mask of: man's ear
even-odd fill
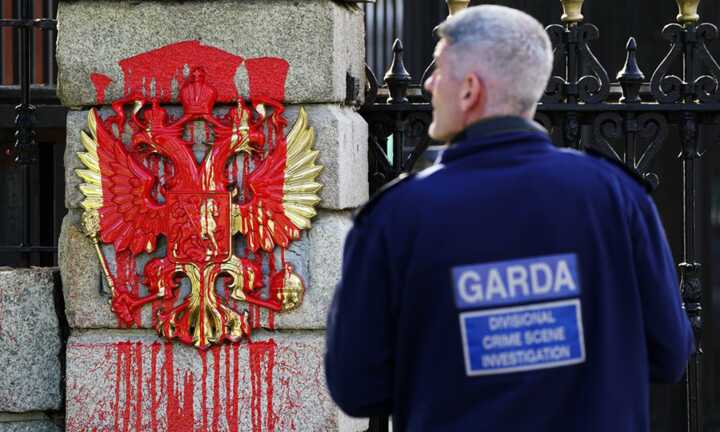
[[[484,112],[487,99],[486,87],[484,81],[476,75],[471,73],[465,76],[462,83],[460,91],[460,106],[463,113],[467,113]]]

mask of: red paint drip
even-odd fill
[[[182,432],[193,431],[194,425],[195,424],[193,403],[194,399],[194,388],[193,377],[190,372],[186,372],[183,380],[182,395],[180,393],[180,389],[175,386],[174,378],[173,345],[170,343],[165,343],[165,362],[164,367],[166,375],[167,411],[166,410],[167,428],[167,432]]]
[[[142,381],[143,375],[143,365],[142,342],[136,342],[135,347],[136,382],[137,391],[136,392],[136,425],[135,423],[136,432],[143,432],[142,424],[143,402]]]
[[[104,104],[106,91],[107,88],[112,81],[112,79],[106,75],[99,73],[93,73],[90,75],[90,79],[93,84],[95,88],[96,94],[96,101],[98,105]]]
[[[233,361],[230,360],[230,345],[225,345],[225,416],[228,426],[229,432],[238,432],[238,412],[239,408],[238,387],[238,378],[239,366],[238,362],[239,356],[239,344],[232,344],[233,356]],[[232,362],[232,376],[231,374],[230,365]]]
[[[119,62],[124,75],[125,89],[125,95],[143,93],[150,97],[151,83],[155,82],[155,96],[163,102],[169,102],[172,97],[172,83],[182,80],[184,68],[188,66],[190,70],[201,66],[206,70],[207,83],[216,89],[218,96],[218,102],[233,102],[237,100],[238,94],[234,79],[237,69],[242,62],[242,58],[214,47],[203,45],[198,40],[190,40],[172,44],[128,58]]]
[[[273,280],[272,279],[276,272],[275,257],[274,252],[268,253],[269,271],[269,280]],[[267,309],[267,315],[266,328],[274,330],[275,324],[274,320],[275,316],[274,311]],[[279,248],[282,250],[284,248]]]
[[[213,403],[212,426],[212,432],[219,432],[220,404],[220,370],[221,366],[220,361],[220,346],[214,346],[212,349],[214,370],[213,381]],[[226,355],[226,364],[228,359]],[[227,376],[225,381],[228,381]]]
[[[273,339],[267,341],[257,342],[252,342],[248,344],[249,352],[249,365],[251,373],[251,384],[252,388],[250,408],[251,408],[251,422],[253,432],[262,432],[263,428],[262,403],[263,391],[263,378],[264,376],[266,407],[265,418],[265,430],[270,431],[274,431],[276,415],[273,410],[273,372],[275,361],[275,351],[276,345]]]
[[[191,372],[186,372],[181,383],[176,383],[172,343],[164,343],[164,361],[158,370],[159,354],[163,345],[156,342],[150,346],[150,376],[148,380],[150,404],[150,427],[143,423],[143,343],[120,342],[115,344],[116,367],[114,431],[157,431],[160,427],[158,416],[162,401],[167,401],[165,414],[168,432],[187,432],[195,430],[194,394],[194,378]],[[202,379],[202,425],[200,431],[221,431],[220,420],[223,406],[220,399],[221,371],[224,367],[225,415],[229,431],[238,432],[239,408],[239,344],[224,346],[225,356],[224,364],[220,361],[222,347],[211,348],[213,358],[212,397],[212,419],[208,422],[207,389],[208,370],[206,351],[200,351],[203,368]],[[253,431],[274,430],[277,417],[273,409],[273,375],[276,345],[273,340],[262,342],[256,342],[248,344],[252,389],[251,408]],[[267,404],[262,407],[263,397]]]
[[[132,347],[130,342],[119,342],[115,344],[116,352],[116,368],[115,405],[115,415],[114,430],[119,431],[128,432],[130,425],[133,394],[131,373],[133,364]],[[124,395],[121,395],[121,386],[124,391]],[[123,405],[121,409],[121,397]],[[122,421],[122,428],[120,424]]]
[[[140,290],[139,277],[136,271],[136,263],[135,256],[128,250],[116,253],[116,274],[115,279],[116,289],[126,292],[137,298],[140,296]],[[126,328],[134,326],[141,327],[141,308],[138,308],[133,311],[130,325],[126,324],[121,318],[118,322],[120,328]]]
[[[158,400],[157,387],[157,359],[160,348],[160,344],[156,342],[151,345],[151,375],[150,388],[151,406],[150,410],[151,422],[151,430],[154,432],[158,432],[158,423],[157,414],[160,408],[160,401]]]
[[[268,312],[267,323],[267,328],[271,330],[275,330],[275,311],[271,310],[268,309],[267,314]]]
[[[207,379],[208,375],[207,364],[207,353],[204,349],[199,351],[200,355],[202,364],[202,381],[201,385],[202,393],[202,402],[201,406],[202,418],[202,430],[207,432],[208,428],[208,421],[207,398]]]
[[[122,359],[122,349],[120,344],[116,344],[116,359],[115,394],[114,413],[115,417],[114,428],[115,432],[120,430],[119,422],[121,417],[120,414],[120,395],[122,375],[123,360]]]

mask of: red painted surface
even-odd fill
[[[172,44],[125,59],[119,62],[124,75],[125,95],[139,94],[149,97],[155,97],[164,102],[171,101],[173,82],[179,87],[183,80],[183,71],[203,67],[208,75],[208,84],[217,89],[219,102],[233,102],[237,99],[238,95],[234,80],[235,74],[243,59],[220,49],[202,44],[196,40],[190,40]],[[154,83],[155,92],[151,92]]]
[[[103,204],[100,212],[100,239],[114,246],[117,265],[113,279],[116,290],[111,303],[123,327],[141,325],[140,310],[145,304],[152,303],[152,324],[163,334],[207,350],[212,341],[205,340],[206,302],[220,273],[218,266],[231,258],[235,249],[231,243],[231,207],[236,205],[243,219],[248,221],[272,219],[274,230],[252,224],[243,229],[246,242],[245,256],[241,257],[244,296],[248,305],[238,305],[227,297],[217,296],[219,302],[242,316],[242,309],[249,309],[249,322],[242,327],[248,329],[261,327],[262,309],[268,309],[265,327],[274,328],[274,312],[282,309],[275,295],[263,298],[262,259],[268,256],[271,277],[276,275],[273,251],[275,247],[287,248],[290,242],[299,238],[299,229],[285,216],[283,204],[286,146],[284,131],[287,125],[282,104],[288,65],[285,60],[276,58],[249,59],[246,64],[249,78],[250,103],[238,99],[233,77],[244,59],[196,41],[186,41],[173,44],[120,61],[124,76],[126,97],[111,104],[116,114],[104,120],[96,113],[99,164],[102,178]],[[186,297],[178,303],[178,268],[193,264],[200,272],[199,304],[196,310]],[[204,122],[206,139],[212,132],[215,140],[199,165],[192,150],[195,124]],[[135,269],[136,256],[156,251],[158,236],[167,238],[169,255],[152,259],[142,268],[142,280]],[[177,96],[183,107],[183,116],[173,119],[160,104],[171,99],[174,85],[180,88]],[[213,333],[219,334],[219,342],[232,339],[225,324],[233,315],[222,310],[219,323]],[[103,101],[109,78],[99,73],[91,75],[99,102]],[[224,117],[215,117],[212,110],[217,102],[239,102]],[[131,148],[126,148],[114,131],[132,129]],[[244,202],[239,202],[228,190],[242,182]],[[260,103],[269,109],[270,115],[261,116],[254,109]],[[247,132],[237,132],[242,117],[249,119]],[[239,156],[244,160],[241,179],[234,162]],[[248,138],[247,156],[235,143]],[[146,285],[149,294],[141,296],[141,282]],[[196,326],[200,328],[199,338],[190,331]],[[248,283],[250,274],[255,275],[255,284]],[[167,167],[161,174],[160,165]]]
[[[285,96],[285,82],[289,68],[289,64],[284,59],[276,58],[257,58],[253,59],[248,59],[245,64],[249,80],[250,99],[255,99],[265,97],[273,99],[276,101],[283,101]]]
[[[105,100],[106,90],[109,85],[112,81],[112,79],[106,75],[99,73],[93,73],[89,76],[95,88],[96,92],[96,101],[98,105],[104,104]]]

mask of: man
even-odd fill
[[[552,69],[552,47],[541,25],[525,13],[499,6],[477,6],[459,13],[440,26],[435,70],[424,86],[432,93],[433,119],[429,132],[434,139],[451,142],[436,165],[389,188],[360,211],[346,242],[342,276],[328,318],[326,373],[330,393],[341,408],[353,417],[392,414],[394,431],[563,431],[636,432],[649,430],[649,380],[678,381],[693,345],[691,328],[682,309],[674,265],[655,206],[640,181],[608,161],[553,147],[546,132],[531,121]]]

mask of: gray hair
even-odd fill
[[[525,115],[534,113],[535,107],[543,94],[553,68],[553,55],[550,40],[541,24],[531,16],[518,10],[502,6],[492,5],[483,5],[469,8],[451,17],[438,27],[439,36],[445,39],[451,55],[451,62],[454,67],[454,78],[459,79],[472,72],[488,83],[488,107],[498,113]]]

